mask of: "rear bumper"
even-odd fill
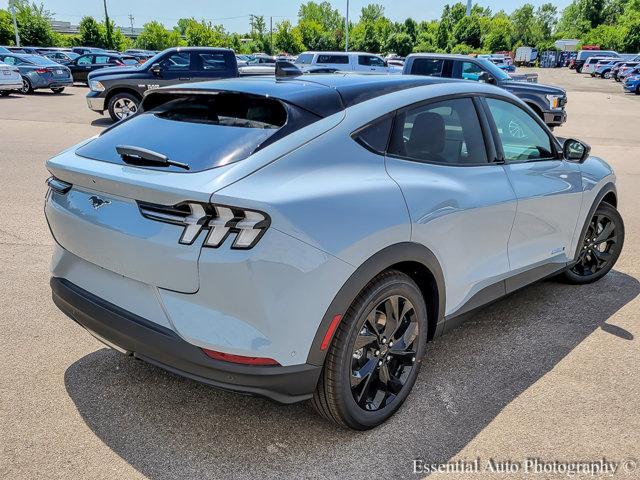
[[[19,79],[14,82],[16,83],[1,83],[0,86],[0,91],[13,90],[18,90],[22,88],[22,81],[23,80]]]
[[[287,366],[248,366],[210,359],[197,347],[185,341],[172,330],[145,319],[108,302],[64,279],[53,277],[50,282],[53,300],[60,310],[108,345],[179,375],[225,390],[266,397],[279,403],[287,404],[310,399],[317,383],[322,367],[306,364]]]
[[[567,114],[565,110],[558,110],[556,111],[550,111],[544,113],[544,121],[547,125],[552,126],[559,126],[566,122],[567,118]]]

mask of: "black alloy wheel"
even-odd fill
[[[322,416],[343,427],[359,430],[366,430],[382,424],[398,410],[407,398],[416,380],[425,353],[428,323],[425,300],[420,289],[408,275],[393,269],[378,274],[356,297],[345,313],[333,337],[313,399],[313,406]],[[437,301],[430,298],[426,301]]]
[[[624,225],[621,217],[615,207],[606,203],[602,203],[595,212],[590,220],[580,246],[576,261],[565,273],[565,277],[572,283],[588,283],[597,280],[609,272],[619,257],[624,241]]]
[[[417,349],[416,344],[419,337],[419,327],[414,306],[407,298],[393,294],[380,303],[369,313],[355,341],[352,357],[351,374],[351,390],[356,403],[365,410],[370,411],[378,410],[392,403],[403,388],[415,364]]]

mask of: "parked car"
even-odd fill
[[[582,68],[588,58],[593,57],[606,58],[620,58],[619,54],[615,51],[599,50],[580,50],[577,55],[573,63],[573,67],[577,73],[582,73]]]
[[[0,46],[0,53],[11,53],[11,51],[6,48],[2,46]]]
[[[625,63],[625,62],[618,59],[610,60],[612,59],[599,62],[596,66],[595,71],[591,73],[591,76],[594,77],[598,76],[602,78],[606,78],[608,79],[612,77],[614,69]]]
[[[592,77],[596,69],[598,64],[601,62],[612,60],[617,60],[617,58],[612,59],[610,58],[594,56],[595,57],[589,57],[582,66],[581,73],[586,74],[592,74]]]
[[[490,57],[488,60],[492,62],[494,64],[499,68],[509,73],[515,72],[517,70],[516,69],[515,65],[507,63],[505,59],[504,58]]]
[[[16,67],[0,61],[0,96],[8,96],[14,91],[22,89],[23,84],[19,69]]]
[[[40,55],[39,48],[37,47],[28,47],[22,46],[20,47],[7,47],[12,53],[16,53],[32,55]]]
[[[625,92],[634,93],[637,95],[640,95],[640,71],[636,71],[636,73],[632,75],[627,76],[624,81],[623,85],[623,89]]]
[[[631,72],[640,65],[640,62],[636,61],[631,62],[626,62],[618,67],[613,69],[613,73],[612,75],[615,80],[619,82],[623,80],[625,76]]]
[[[561,88],[522,81],[517,81],[490,61],[483,58],[475,58],[464,55],[440,54],[411,54],[406,58],[403,74],[408,75],[422,75],[480,81],[494,84],[511,92],[520,98],[535,111],[548,126],[553,127],[561,125],[566,121],[567,115],[565,109],[567,99],[566,92]]]
[[[402,69],[397,66],[391,66],[380,56],[362,52],[345,52],[304,52],[299,55],[296,61],[296,65],[315,65],[333,68],[340,71],[350,71],[376,73],[401,73]]]
[[[105,51],[104,49],[95,47],[85,47],[79,46],[77,47],[73,47],[72,50],[75,53],[82,55],[90,53],[104,53]]]
[[[54,51],[44,54],[44,56],[58,63],[62,64],[66,64],[73,61],[81,55],[71,51]]]
[[[516,66],[534,66],[536,61],[538,57],[538,49],[526,46],[521,46],[516,50],[514,62]]]
[[[137,60],[133,57],[129,56],[125,57],[119,54],[115,54],[104,52],[99,53],[91,53],[82,55],[71,61],[65,64],[72,72],[74,82],[88,83],[88,76],[91,72],[108,67],[122,67],[126,65],[132,66],[138,64]]]
[[[104,69],[92,72],[88,77],[90,92],[86,95],[89,108],[101,114],[107,111],[114,121],[122,119],[136,112],[145,90],[194,81],[200,81],[239,76],[235,55],[232,50],[208,47],[179,47],[165,50],[141,65],[137,66]]]
[[[22,86],[19,91],[24,94],[29,94],[38,89],[50,89],[55,93],[61,93],[64,88],[73,84],[70,70],[65,66],[59,64],[45,57],[38,55],[16,54],[4,54],[0,53],[0,62],[17,67],[20,73],[22,80]]]
[[[575,139],[558,140],[519,98],[492,85],[430,77],[336,74],[284,80],[272,77],[230,79],[161,88],[145,94],[140,113],[47,161],[51,177],[44,210],[54,239],[51,285],[53,300],[62,311],[110,347],[172,372],[217,387],[291,403],[310,399],[320,414],[339,425],[359,430],[371,429],[388,419],[406,401],[425,358],[426,342],[453,328],[469,311],[552,274],[577,285],[594,282],[611,271],[624,245],[624,224],[616,208],[615,174],[605,161],[589,155],[589,146]]]

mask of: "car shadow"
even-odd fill
[[[113,120],[109,117],[101,117],[91,121],[91,125],[94,126],[103,127],[107,127],[113,124]]]
[[[65,386],[84,421],[105,444],[145,476],[158,480],[187,477],[196,478],[302,477],[307,478],[363,478],[375,471],[377,477],[412,477],[412,459],[419,458],[435,462],[444,462],[455,456],[514,399],[548,372],[588,336],[599,328],[626,341],[634,339],[632,335],[622,328],[605,322],[640,293],[640,283],[633,277],[614,271],[594,285],[573,286],[550,281],[535,284],[481,310],[453,332],[429,344],[424,363],[413,392],[402,409],[386,424],[367,432],[352,432],[335,427],[319,418],[307,403],[290,406],[277,406],[265,400],[216,390],[105,349],[88,354],[70,366],[65,373]]]

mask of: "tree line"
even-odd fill
[[[629,52],[640,52],[640,0],[574,0],[561,13],[553,3],[546,3],[536,8],[528,2],[510,13],[501,10],[495,13],[489,8],[474,4],[470,16],[466,16],[466,5],[462,2],[445,6],[439,19],[418,22],[410,17],[403,22],[395,22],[386,17],[382,4],[370,4],[362,8],[357,22],[349,22],[349,49],[377,53],[395,53],[404,56],[412,52],[478,53],[511,50],[523,45],[536,47],[540,50],[554,49],[553,41],[563,38],[578,38],[582,44],[596,44],[603,48]],[[264,52],[269,53],[284,52],[295,54],[305,50],[344,50],[346,37],[344,16],[328,2],[306,2],[300,6],[296,25],[288,20],[278,21],[271,33],[263,16],[251,15],[246,34],[229,32],[222,26],[203,19],[183,18],[170,28],[157,21],[146,23],[135,42],[128,38],[110,21],[109,30],[104,22],[87,16],[80,21],[78,35],[63,35],[53,31],[50,22],[54,15],[41,4],[31,3],[26,0],[19,0],[15,2],[18,27],[23,44],[33,46],[93,46],[122,51],[128,48],[159,50],[174,46],[216,46],[233,48],[238,53]],[[0,44],[12,45],[14,37],[12,20],[9,11],[0,9]]]

